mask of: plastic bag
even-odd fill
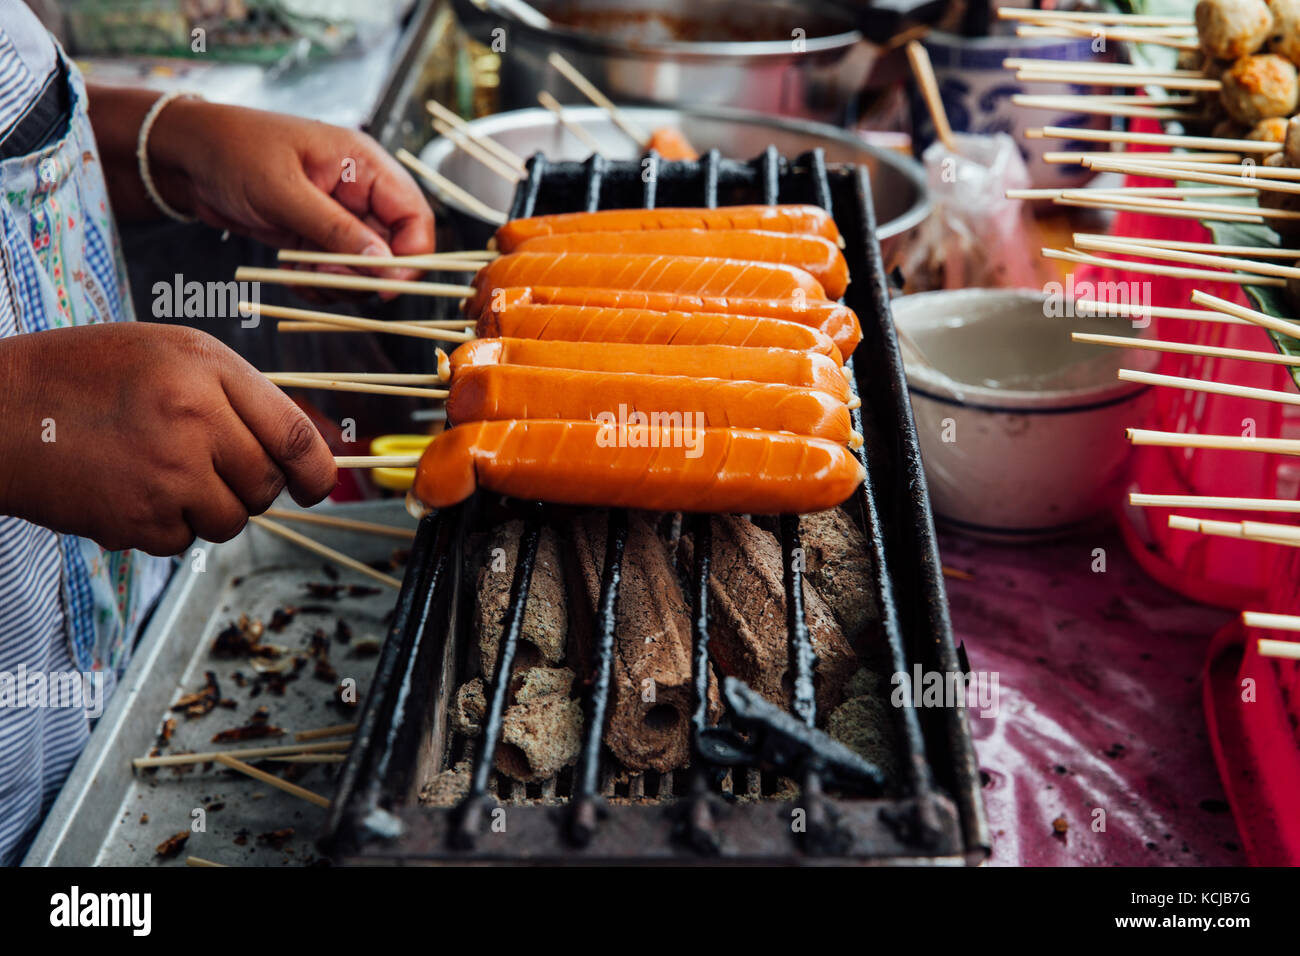
[[[955,134],[961,154],[954,154],[937,140],[926,149],[922,157],[935,209],[919,226],[893,264],[901,269],[908,293],[941,289],[1006,287],[1041,289],[1050,275],[1040,255],[1037,229],[1023,201],[1005,198],[1006,190],[1030,187],[1029,177],[1017,144],[1007,133],[988,135]]]

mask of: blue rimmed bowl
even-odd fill
[[[1124,428],[1141,424],[1148,387],[1117,381],[1119,368],[1151,369],[1156,353],[1075,344],[1069,339],[1072,330],[1134,336],[1138,331],[1128,320],[1071,317],[1072,306],[1031,290],[967,289],[917,294],[893,301],[894,318],[905,340],[904,358],[921,451],[935,516],[940,523],[976,535],[1007,540],[1034,540],[1064,535],[1079,529],[1119,500],[1129,448]],[[913,342],[924,359],[909,350]]]

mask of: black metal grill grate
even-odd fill
[[[417,682],[445,680],[453,650],[446,645],[456,562],[447,555],[467,524],[464,505],[430,517],[423,522],[391,632],[330,817],[327,842],[346,853],[402,859],[633,859],[662,857],[626,828],[603,826],[599,786],[605,718],[610,702],[617,607],[628,516],[621,510],[610,511],[597,614],[592,681],[581,749],[566,808],[545,808],[546,823],[527,818],[529,829],[498,851],[484,845],[485,816],[495,807],[489,780],[545,514],[539,502],[527,511],[483,727],[472,757],[469,793],[453,812],[409,807],[428,754],[419,734],[442,733],[446,717],[434,703],[417,716],[418,702],[432,695]],[[772,147],[750,163],[723,160],[716,150],[694,163],[663,163],[652,153],[639,162],[611,162],[597,155],[582,163],[554,163],[535,155],[511,211],[512,218],[584,209],[749,203],[810,202],[832,211],[845,234],[851,274],[849,301],[862,318],[865,339],[857,354],[871,367],[866,377],[846,362],[864,405],[853,413],[855,427],[869,439],[861,452],[868,477],[850,503],[871,547],[882,622],[895,671],[907,671],[914,660],[942,670],[956,667],[918,455],[892,330],[865,174],[841,168],[833,179],[819,150],[788,161]],[[711,730],[707,717],[711,516],[688,516],[695,547],[688,591],[692,606],[692,769],[685,812],[675,817],[670,838],[655,832],[671,856],[683,851],[772,861],[789,852],[856,858],[938,856],[978,857],[987,844],[969,738],[960,708],[926,716],[928,734],[918,710],[897,708],[898,734],[904,754],[902,799],[838,800],[824,796],[824,762],[812,755],[794,765],[811,834],[789,849],[771,836],[732,825],[720,832],[710,794],[719,770],[698,747]],[[797,516],[782,516],[780,525],[794,717],[805,727],[814,727],[813,648],[805,617]],[[890,528],[877,506],[881,478],[904,500]],[[937,790],[931,761],[937,757],[945,772]],[[835,209],[836,193],[857,215]],[[434,829],[412,828],[412,812]],[[665,831],[664,819],[637,824]]]

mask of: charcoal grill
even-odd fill
[[[467,642],[462,545],[480,502],[473,500],[423,518],[355,741],[342,770],[321,845],[342,863],[558,862],[563,863],[976,863],[988,857],[990,841],[979,795],[979,774],[963,707],[893,708],[904,776],[898,793],[882,797],[864,771],[821,746],[825,736],[805,731],[813,725],[812,650],[804,616],[801,571],[791,558],[799,544],[799,518],[779,518],[794,704],[790,715],[745,697],[743,684],[724,686],[732,728],[710,727],[706,709],[711,529],[707,514],[683,517],[696,542],[688,589],[693,613],[692,768],[613,783],[601,737],[610,697],[615,614],[627,527],[626,512],[610,510],[582,747],[576,767],[544,785],[491,782],[492,762],[541,530],[550,510],[539,503],[514,503],[525,520],[483,730],[474,750],[470,794],[455,807],[427,807],[417,801],[421,782],[451,761],[449,707]],[[603,208],[808,202],[831,210],[846,240],[845,252],[853,280],[845,300],[862,320],[864,338],[849,369],[862,403],[854,425],[865,437],[866,480],[846,505],[866,536],[893,671],[959,672],[918,446],[892,322],[866,169],[827,165],[820,150],[787,160],[772,148],[750,162],[724,160],[715,150],[696,162],[609,161],[597,155],[582,163],[553,163],[534,155],[513,203],[512,217]],[[793,801],[776,790],[773,767],[799,787]],[[497,806],[508,807],[504,834],[491,826]],[[806,826],[790,826],[798,809]]]

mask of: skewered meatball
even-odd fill
[[[1253,53],[1265,42],[1273,25],[1273,17],[1266,0],[1200,0],[1195,9],[1195,19],[1201,47],[1210,57],[1234,60]]]
[[[1271,117],[1260,121],[1246,134],[1246,139],[1268,142],[1282,143],[1286,140],[1288,128],[1288,119],[1281,117]]]
[[[1240,58],[1222,76],[1221,99],[1230,116],[1240,123],[1251,126],[1266,118],[1288,116],[1294,113],[1300,100],[1300,83],[1297,78],[1297,67],[1284,57],[1273,54],[1263,54]]]
[[[1284,56],[1293,63],[1300,65],[1300,0],[1267,0],[1274,22],[1268,41],[1269,51]]]

